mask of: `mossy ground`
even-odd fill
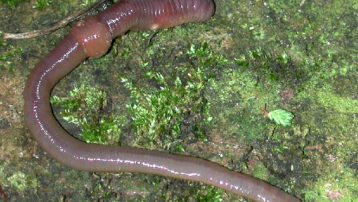
[[[267,181],[297,196],[304,201],[358,201],[358,156],[357,152],[358,136],[358,78],[358,4],[355,0],[339,1],[295,1],[275,0],[268,2],[257,0],[216,0],[217,10],[215,16],[205,23],[185,25],[159,31],[131,32],[117,39],[108,54],[99,59],[89,59],[60,81],[53,91],[54,112],[61,123],[71,134],[85,141],[105,144],[128,145],[196,156],[216,162],[233,170],[246,173]],[[220,190],[195,183],[142,174],[114,173],[92,173],[73,170],[58,163],[42,151],[31,137],[23,122],[22,106],[23,102],[21,93],[27,76],[33,66],[53,48],[69,30],[69,26],[50,35],[34,39],[0,41],[0,186],[11,200],[18,201],[40,200],[91,201],[101,199],[108,201],[236,201],[244,200]],[[91,1],[51,1],[0,1],[0,32],[21,32],[49,26],[70,13],[87,5]],[[290,127],[279,126],[265,117],[262,108],[266,103],[268,111],[284,109],[293,113],[295,117]]]

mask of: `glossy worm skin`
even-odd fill
[[[249,176],[231,171],[217,164],[197,158],[179,155],[175,155],[129,147],[120,147],[89,144],[79,141],[68,134],[59,124],[53,116],[49,101],[51,90],[57,82],[84,60],[89,57],[99,57],[107,52],[111,44],[112,39],[123,34],[129,30],[141,30],[165,28],[189,22],[200,22],[208,19],[215,13],[215,6],[213,0],[123,0],[114,4],[103,12],[96,16],[87,18],[77,23],[67,36],[33,69],[27,81],[24,92],[24,110],[26,124],[42,148],[57,160],[66,165],[79,170],[117,172],[136,172],[153,174],[200,182],[222,188],[256,201],[276,202],[291,201],[300,201],[294,197],[273,186]]]

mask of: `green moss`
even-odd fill
[[[203,202],[218,202],[223,201],[223,196],[222,198],[223,191],[220,189],[210,186],[204,186],[201,190],[201,192],[198,192],[198,193],[197,197],[198,201]]]
[[[17,57],[23,53],[23,50],[20,48],[16,46],[11,45],[4,48],[5,50],[0,52],[0,70],[3,71],[10,72],[14,72],[15,69],[20,59],[21,58]],[[3,46],[7,45],[4,42]]]
[[[107,106],[107,97],[106,93],[98,88],[82,84],[81,86],[70,91],[68,97],[63,97],[53,96],[51,99],[51,103],[56,106],[60,106],[62,108],[61,113],[62,118],[68,122],[79,126],[82,130],[80,135],[86,142],[106,144],[111,143],[118,143],[122,132],[121,126],[125,123],[124,119],[120,116],[112,115],[114,116],[108,116],[100,112]]]
[[[36,189],[38,185],[38,182],[36,178],[32,176],[30,176],[22,172],[18,171],[17,171],[7,178],[7,180],[10,184],[12,186],[16,188],[20,193],[24,194],[24,191],[28,189]]]
[[[91,5],[97,1],[95,0],[82,0],[82,4],[80,5],[87,7]]]
[[[29,2],[29,0],[2,0],[0,1],[6,4],[12,8],[13,8],[18,4],[22,2]]]
[[[317,99],[320,104],[326,108],[339,113],[349,113],[353,114],[354,113],[358,113],[358,100],[347,97],[343,97],[336,94],[329,89],[322,89],[317,92]]]
[[[166,139],[164,144],[169,144],[174,141],[168,137],[176,138],[180,133],[180,125],[183,119],[183,110],[177,106],[181,95],[177,93],[177,89],[170,90],[167,86],[150,93],[146,93],[135,87],[127,79],[123,78],[122,81],[127,88],[131,91],[131,96],[134,100],[131,104],[127,106],[131,113],[132,114],[133,126],[139,136],[136,138],[144,137],[146,142],[151,146],[156,143],[160,145],[162,143],[156,141],[159,139]],[[169,133],[169,136],[165,135],[161,137],[159,136],[164,133]],[[157,75],[162,79],[164,79],[161,74]],[[170,145],[165,145],[166,147],[170,147]],[[140,140],[141,143],[144,140]]]
[[[150,148],[155,144],[163,148],[169,148],[173,146],[178,151],[184,151],[185,149],[181,144],[177,137],[181,134],[181,126],[188,113],[198,114],[202,114],[202,119],[192,128],[198,137],[205,140],[205,136],[203,136],[202,127],[210,122],[213,119],[209,112],[210,103],[205,98],[201,96],[208,81],[214,76],[208,73],[205,69],[211,67],[215,64],[221,64],[227,62],[223,57],[219,57],[211,51],[206,43],[198,47],[192,45],[187,53],[197,65],[196,67],[187,66],[174,68],[186,77],[181,78],[177,76],[167,75],[167,79],[162,73],[154,71],[148,71],[152,68],[146,63],[142,63],[142,67],[146,72],[146,78],[156,83],[157,88],[149,87],[145,89],[136,86],[127,78],[123,77],[122,81],[131,94],[132,102],[127,107],[131,113],[132,121],[132,125],[138,136],[135,144],[147,144]]]
[[[49,7],[50,3],[51,5],[52,0],[37,0],[35,4],[34,5],[35,8],[40,9],[44,9],[48,7]]]
[[[358,181],[355,174],[353,169],[346,168],[339,166],[325,173],[320,177],[318,179],[314,184],[309,186],[309,188],[304,190],[305,196],[305,201],[337,201],[335,200],[342,201],[354,201],[357,199],[358,189]]]
[[[258,161],[254,163],[253,168],[250,172],[253,176],[259,179],[265,180],[265,181],[269,180],[270,177],[272,177],[269,170],[264,166],[262,162]]]
[[[270,108],[275,108],[280,102],[280,98],[277,92],[281,89],[281,82],[269,79],[265,82],[258,83],[257,78],[248,67],[243,67],[239,69],[232,69],[224,70],[219,80],[214,82],[213,86],[215,90],[215,96],[211,102],[216,103],[215,108],[222,108],[222,113],[220,117],[226,119],[225,122],[229,121],[228,133],[246,134],[241,136],[247,140],[251,141],[264,138],[268,134],[267,122],[264,117],[264,114],[262,110],[263,106],[267,103]],[[220,122],[224,120],[220,120],[219,124],[226,124]],[[271,78],[268,74],[266,78]],[[226,106],[232,106],[229,108]]]
[[[39,9],[44,9],[46,8],[51,4],[52,0],[36,0],[34,6],[34,8]],[[12,8],[13,8],[20,3],[25,2],[31,2],[28,0],[1,0],[2,2],[6,4]]]

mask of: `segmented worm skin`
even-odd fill
[[[84,60],[89,57],[99,57],[106,53],[110,47],[112,39],[130,30],[139,30],[156,29],[170,27],[184,23],[205,21],[214,14],[215,6],[213,0],[122,0],[96,16],[87,18],[77,23],[67,36],[42,61],[38,63],[29,76],[24,92],[24,110],[26,123],[31,132],[42,148],[57,160],[66,165],[79,170],[119,172],[132,172],[147,173],[200,182],[222,188],[256,201],[269,201],[273,202],[288,201],[299,201],[296,198],[269,184],[246,175],[234,172],[214,163],[194,157],[175,155],[154,151],[150,151],[137,148],[109,146],[84,143],[69,135],[59,124],[53,116],[49,101],[51,90],[57,82]]]

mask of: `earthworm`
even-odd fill
[[[132,172],[152,174],[199,182],[221,188],[256,201],[269,201],[273,202],[294,201],[300,200],[267,183],[244,174],[237,173],[210,161],[188,156],[171,154],[124,146],[119,147],[84,143],[68,134],[60,125],[53,116],[49,100],[51,91],[57,82],[88,57],[98,58],[105,54],[111,46],[112,39],[123,34],[129,30],[151,30],[170,27],[189,22],[200,22],[208,19],[215,13],[215,3],[211,0],[121,0],[96,16],[88,17],[76,24],[65,38],[41,61],[37,64],[28,77],[24,91],[24,112],[26,125],[43,150],[60,162],[75,169],[91,171],[116,172]]]

